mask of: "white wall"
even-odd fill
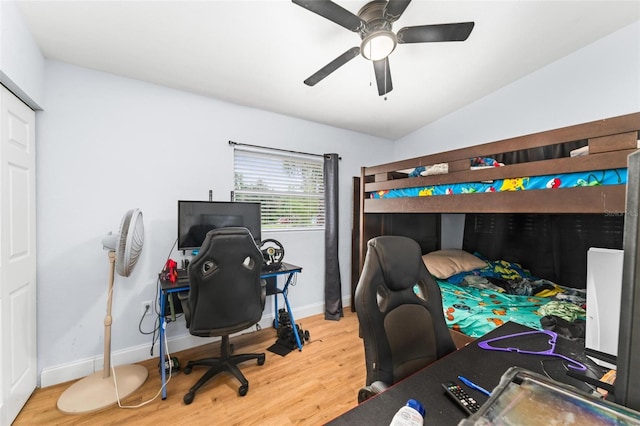
[[[572,54],[497,91],[482,99],[408,135],[395,143],[395,159],[404,159],[508,138],[640,111],[640,22],[636,22]]]
[[[38,167],[38,359],[44,385],[86,373],[101,354],[108,271],[107,253],[102,249],[101,240],[108,231],[117,231],[122,215],[130,208],[138,207],[143,211],[146,236],[143,255],[130,278],[116,277],[113,311],[113,359],[129,362],[148,356],[151,338],[138,333],[142,301],[156,299],[156,279],[176,239],[177,199],[208,199],[208,191],[212,188],[215,200],[228,200],[233,186],[233,152],[228,140],[313,153],[336,152],[340,155],[340,258],[344,296],[350,297],[351,176],[359,175],[361,165],[380,163],[392,155],[392,142],[224,102],[48,60],[45,71],[45,101],[48,108],[37,115]],[[324,311],[324,231],[267,233],[262,236],[279,239],[286,249],[285,260],[303,267],[298,283],[288,294],[295,313],[299,318]],[[170,336],[189,335],[182,320],[170,326]],[[265,317],[273,313],[272,301],[267,301]],[[150,331],[154,324],[145,320],[143,328]]]
[[[25,25],[21,15],[16,6],[14,1],[2,0],[0,4],[0,82],[33,109],[38,109],[42,106],[43,88],[43,79],[44,59]]]

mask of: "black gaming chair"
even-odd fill
[[[363,269],[355,293],[355,304],[361,338],[364,344],[367,375],[366,386],[359,391],[357,401],[361,402],[456,349],[444,319],[441,293],[439,287],[423,263],[419,244],[408,237],[394,236],[381,236],[369,240]]]
[[[184,370],[184,374],[189,374],[194,366],[204,365],[211,367],[187,393],[183,399],[187,405],[193,401],[196,391],[210,379],[219,373],[226,372],[235,376],[241,384],[238,390],[240,396],[247,395],[249,383],[236,364],[253,359],[257,360],[258,365],[263,365],[265,361],[265,353],[231,355],[232,347],[229,342],[229,335],[251,327],[261,319],[264,307],[266,291],[261,282],[260,276],[263,258],[250,232],[245,228],[232,227],[216,229],[208,232],[199,253],[194,257],[188,268],[190,287],[187,308],[185,314],[189,330],[192,335],[203,337],[222,336],[220,357],[189,361]]]

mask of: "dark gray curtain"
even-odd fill
[[[337,154],[334,153],[330,154],[324,154],[324,182],[325,204],[325,320],[339,320],[343,315],[343,310],[341,294],[341,280],[338,255],[338,230],[339,226],[338,211],[338,166],[339,158]]]

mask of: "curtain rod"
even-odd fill
[[[235,142],[230,140],[227,142],[231,145],[243,146],[262,149],[284,152],[303,155],[313,156],[320,157],[324,157],[324,154],[320,154],[310,153],[298,151],[289,150],[277,148],[261,146]],[[341,160],[341,158],[339,155],[338,159]]]

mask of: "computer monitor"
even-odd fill
[[[640,151],[637,151],[628,156],[628,168],[625,218],[623,244],[624,251],[621,296],[620,322],[615,390],[615,402],[636,410],[640,410],[640,251],[639,247],[640,237]]]
[[[178,250],[192,250],[199,249],[204,241],[207,232],[213,229],[229,227],[246,227],[250,232],[258,245],[261,240],[261,203],[241,202],[201,201],[190,201],[178,200]]]

